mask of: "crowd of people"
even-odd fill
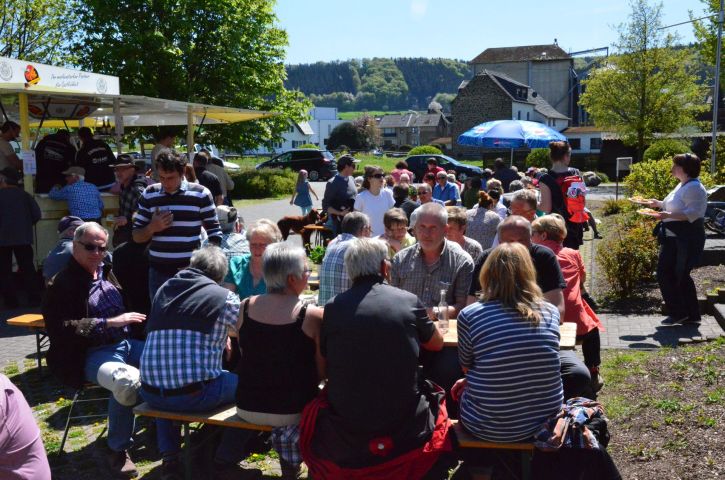
[[[338,175],[328,182],[321,202],[335,235],[319,268],[319,293],[316,304],[300,300],[312,271],[304,250],[287,244],[274,221],[262,219],[249,226],[201,180],[208,157],[194,159],[198,183],[188,180],[186,160],[168,148],[157,149],[152,173],[159,182],[143,186],[129,159],[121,157],[112,165],[122,205],[114,234],[126,235],[110,256],[109,232],[97,221],[103,214],[65,216],[58,225],[60,240],[44,264],[47,286],[41,306],[50,340],[48,367],[66,385],[79,389],[87,380],[109,389],[108,462],[114,472],[132,476],[136,469],[128,453],[134,439],[133,406],[142,400],[156,408],[173,411],[206,411],[232,403],[243,420],[273,427],[268,439],[279,455],[283,478],[298,478],[303,460],[314,478],[421,478],[445,472],[452,453],[450,418],[457,418],[470,433],[485,441],[512,442],[530,439],[570,398],[594,398],[603,384],[599,371],[599,333],[602,327],[584,287],[586,273],[579,251],[584,225],[574,220],[556,178],[573,176],[566,142],[551,143],[552,170],[521,175],[497,160],[495,171],[459,185],[433,162],[419,184],[401,161],[389,187],[381,167],[367,166],[359,189],[353,177],[356,159],[346,155],[338,159]],[[690,223],[698,218],[700,193],[691,155],[675,160],[674,174],[684,183],[662,203],[662,219]],[[214,458],[214,478],[234,478],[260,434],[226,428]],[[164,479],[181,478],[179,427],[161,418],[156,425]],[[664,253],[659,261],[662,280],[678,275],[684,298],[670,298],[674,313],[695,320],[689,306],[688,266],[670,265]],[[583,363],[572,351],[559,351],[559,324],[564,321],[575,322],[585,358]],[[30,224],[40,218],[9,168],[0,171],[0,201],[14,185],[13,196],[28,203]],[[585,453],[599,458],[586,478],[620,478],[605,449]],[[437,325],[440,318],[457,319],[458,348],[444,348],[444,332]],[[306,210],[311,187],[301,172],[292,202]],[[662,250],[682,247],[665,232]]]

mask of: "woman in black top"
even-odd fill
[[[323,310],[315,306],[308,306],[298,299],[307,286],[310,272],[305,252],[302,248],[293,248],[281,242],[267,247],[263,256],[262,269],[268,293],[248,298],[242,303],[240,316],[236,327],[241,357],[237,369],[239,379],[236,397],[237,414],[247,422],[275,427],[271,435],[273,445],[278,452],[284,478],[294,478],[299,470],[301,459],[297,445],[299,436],[298,426],[303,407],[318,394],[318,383],[324,376],[324,362],[319,352],[319,339]]]
[[[566,141],[556,141],[549,144],[552,166],[550,170],[539,178],[540,200],[539,209],[546,213],[558,213],[566,220],[567,234],[563,246],[569,248],[578,249],[583,242],[583,235],[585,223],[575,223],[570,221],[570,217],[560,185],[557,181],[563,177],[575,175],[580,176],[580,172],[576,169],[569,167],[571,156],[571,148]]]

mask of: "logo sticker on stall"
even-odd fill
[[[0,77],[3,81],[7,81],[11,80],[12,76],[12,69],[9,63],[5,61],[0,61]]]

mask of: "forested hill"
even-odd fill
[[[433,99],[446,106],[455,94],[462,80],[470,78],[471,70],[465,61],[437,58],[373,58],[369,59],[326,62],[319,62],[311,64],[287,65],[287,79],[284,86],[291,89],[299,89],[309,97],[315,105],[336,107],[342,111],[363,110],[425,109]]]

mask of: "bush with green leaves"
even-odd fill
[[[613,230],[599,246],[597,250],[597,259],[611,291],[617,298],[624,298],[629,297],[636,293],[639,284],[653,280],[657,262],[658,250],[658,245],[652,234],[655,222],[636,213],[627,213],[618,218],[613,225]]]
[[[411,145],[403,144],[398,147],[398,151],[401,152],[408,152],[413,148]]]
[[[443,152],[438,148],[434,146],[428,145],[421,145],[423,146],[418,146],[412,149],[407,153],[410,155],[438,154],[439,156]]]
[[[310,143],[306,143],[306,144],[301,145],[297,148],[302,149],[318,149],[318,146]]]
[[[716,172],[714,176],[714,184],[725,184],[725,137],[721,136],[717,136],[716,161]],[[703,170],[710,171],[710,166],[712,154],[711,146],[707,151],[707,157],[702,159],[702,166]]]
[[[660,160],[666,158],[672,158],[675,154],[686,153],[690,151],[690,147],[684,141],[673,139],[662,139],[654,142],[644,151],[643,157],[643,161]]]
[[[595,171],[595,173],[600,179],[602,183],[609,183],[610,181],[610,179],[606,173],[598,171]]]
[[[297,177],[297,173],[291,170],[267,169],[256,170],[252,169],[243,169],[238,172],[230,173],[231,178],[234,180],[235,185],[232,195],[232,199],[246,199],[276,197],[284,195],[291,195],[295,189]]]
[[[652,198],[662,200],[679,182],[670,172],[672,165],[672,158],[668,157],[658,160],[644,161],[632,164],[631,171],[624,181],[631,194],[641,196],[645,198]],[[706,188],[710,188],[714,183],[712,178],[703,168],[699,178]]]
[[[317,245],[311,248],[308,244],[307,247],[310,247],[308,256],[313,263],[317,265],[321,265],[324,258],[326,252],[326,248],[321,245]]]
[[[525,160],[525,165],[528,169],[528,167],[545,168],[549,168],[551,164],[548,148],[535,148],[528,154]]]
[[[620,199],[616,200],[612,198],[608,198],[610,199],[605,200],[602,206],[602,216],[608,216],[630,211],[635,209],[639,206],[625,199]]]

